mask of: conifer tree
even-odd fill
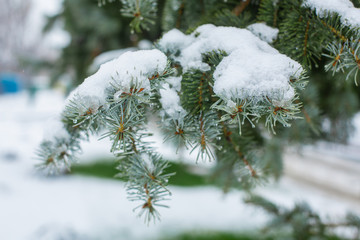
[[[360,12],[358,0],[338,0],[328,4],[320,0],[168,0],[164,1],[148,0],[121,0],[121,15],[130,18],[131,32],[143,33],[159,25],[163,33],[158,41],[154,42],[154,49],[127,53],[103,65],[70,94],[60,120],[40,146],[39,155],[42,159],[41,168],[50,173],[57,172],[64,168],[70,169],[80,148],[79,143],[91,134],[103,133],[101,138],[109,138],[112,142],[110,149],[118,159],[118,173],[128,181],[127,187],[129,199],[139,201],[139,214],[145,216],[146,221],[154,220],[159,217],[158,207],[172,195],[167,186],[173,173],[166,172],[168,164],[147,142],[146,137],[152,133],[146,125],[150,115],[157,116],[165,140],[175,143],[179,150],[187,148],[196,153],[198,161],[216,161],[212,176],[226,191],[232,187],[250,190],[272,178],[278,179],[282,171],[281,153],[287,145],[307,142],[322,139],[345,142],[349,134],[351,117],[359,110],[360,54]],[[120,2],[100,0],[98,4],[108,6]],[[256,203],[265,207],[271,203],[254,198]],[[322,125],[325,120],[330,122],[330,127],[324,129]],[[272,211],[279,216],[279,210]]]

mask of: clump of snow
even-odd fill
[[[223,50],[228,54],[217,67],[214,76],[214,93],[227,100],[235,98],[249,98],[256,102],[262,100],[265,96],[277,102],[281,105],[286,105],[295,95],[295,91],[291,86],[289,81],[291,77],[298,78],[302,70],[301,65],[295,61],[280,53],[268,44],[257,37],[247,29],[241,29],[233,27],[217,27],[210,24],[206,24],[197,28],[191,35],[187,36],[177,30],[172,30],[164,35],[162,40],[159,41],[160,48],[165,48],[172,52],[179,48],[180,52],[175,58],[181,64],[184,72],[199,69],[202,71],[210,70],[210,67],[202,61],[202,55],[214,51]],[[169,42],[174,39],[181,43],[172,45]],[[177,49],[171,50],[172,47]],[[187,44],[179,44],[185,42]]]
[[[166,83],[163,84],[162,89],[159,90],[160,94],[160,102],[166,114],[170,116],[171,118],[176,119],[180,119],[184,117],[187,113],[183,108],[180,103],[180,98],[178,94],[178,93],[181,89],[181,82],[182,78],[181,76],[177,77],[172,77],[166,78]]]
[[[148,50],[153,48],[152,42],[144,39],[139,41],[138,46],[139,47],[135,47],[123,48],[104,52],[99,55],[94,59],[92,64],[89,68],[91,72],[95,72],[99,67],[102,64],[119,57],[120,56],[125,53],[130,51],[133,52],[139,50]]]
[[[137,49],[133,47],[128,48],[113,50],[102,53],[96,57],[93,61],[93,63],[90,67],[90,70],[94,72],[99,68],[99,66],[120,56],[125,53],[129,51],[136,51]]]
[[[261,100],[267,96],[273,101],[277,102],[277,106],[284,106],[286,103],[291,101],[295,95],[295,91],[291,86],[289,82],[290,77],[294,75],[300,66],[288,60],[291,60],[283,54],[272,54],[264,52],[259,52],[250,48],[246,50],[238,50],[223,59],[214,72],[214,79],[216,80],[214,84],[214,92],[220,96],[224,96],[228,99],[233,98],[242,99]],[[247,57],[238,57],[244,55]]]
[[[266,43],[267,42],[262,41],[252,34],[249,30],[232,27],[217,27],[210,24],[199,26],[191,36],[194,36],[194,40],[192,44],[183,49],[180,58],[180,62],[184,69],[187,71],[193,68],[203,68],[202,55],[209,52],[213,51],[222,50],[229,54],[238,49],[245,50],[249,48],[254,48],[263,51],[275,54],[279,52]]]
[[[99,106],[88,106],[94,108],[96,108],[105,104],[107,95],[106,91],[112,84],[120,88],[121,92],[129,92],[131,87],[135,85],[138,88],[144,88],[144,93],[150,91],[150,84],[149,77],[165,70],[167,63],[167,58],[160,50],[140,50],[142,51],[128,52],[124,53],[119,57],[104,64],[102,64],[97,72],[86,79],[77,89],[73,91],[68,100],[71,100],[76,95],[83,97],[89,97],[93,99],[93,103],[98,103]]]
[[[163,89],[160,89],[160,96],[161,94],[160,103],[161,103],[164,110],[168,115],[174,119],[178,119],[183,117],[186,115],[186,111],[181,107],[180,102],[180,98],[178,94],[174,88],[170,88],[169,83],[168,85],[167,83],[163,85]]]
[[[266,25],[266,24],[262,22],[263,23],[255,23],[248,26],[247,29],[251,31],[251,32],[262,40],[268,43],[271,43],[277,38],[279,30],[277,28],[273,28]]]
[[[182,76],[178,76],[180,77],[170,77],[166,79],[166,82],[170,84],[172,88],[176,90],[176,91],[180,91],[181,90],[181,86]]]
[[[343,24],[353,27],[357,28],[360,27],[360,10],[359,8],[355,8],[353,4],[350,0],[326,0],[328,1],[320,0],[306,0],[303,2],[303,6],[308,7],[316,11],[317,15],[322,16],[323,16],[328,13],[336,13],[340,15]]]
[[[165,34],[163,36],[158,42],[158,44],[164,52],[172,52],[174,51],[183,49],[189,45],[194,41],[194,36],[190,35],[186,35],[179,30],[177,29],[173,29],[171,30]]]

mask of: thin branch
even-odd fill
[[[341,34],[342,33],[333,27],[329,25],[323,20],[321,20],[321,22],[324,26],[328,27],[335,36],[339,38],[344,42],[346,42],[348,40],[345,36]]]
[[[185,5],[183,0],[179,8],[178,13],[177,19],[176,22],[176,28],[178,28],[178,30],[181,26],[181,19],[184,12],[184,9]]]
[[[278,12],[278,8],[277,6],[274,12],[273,28],[274,26],[275,28],[277,24]]]
[[[230,143],[236,152],[244,163],[248,168],[251,173],[252,178],[253,177],[257,177],[257,173],[256,172],[251,165],[244,155],[240,150],[238,146],[234,143],[232,138],[231,137],[231,132],[227,131],[227,129],[224,123],[225,122],[222,122],[224,135],[226,140]]]
[[[198,104],[199,102],[201,114],[200,115],[200,122],[201,140],[201,144],[202,150],[205,150],[206,148],[206,143],[204,127],[204,121],[203,116],[204,118],[203,107],[203,96],[202,98],[203,91],[203,87],[205,74],[204,72],[201,78],[200,77],[199,95],[199,99]]]
[[[307,52],[308,36],[309,29],[310,25],[310,21],[308,19],[306,28],[305,32],[304,45],[304,56],[306,56]]]
[[[246,1],[241,0],[239,4],[233,9],[233,13],[237,16],[238,16],[243,12],[250,2],[250,0],[246,0]]]

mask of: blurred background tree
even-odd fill
[[[2,6],[0,10],[0,53],[1,51],[0,60],[0,72],[7,71],[13,71],[19,68],[17,59],[25,49],[24,43],[23,41],[25,33],[25,25],[28,14],[31,6],[31,2],[24,2],[17,0],[13,1],[9,0],[3,0],[0,2]]]
[[[128,17],[124,17],[120,12],[122,5],[120,1],[116,1],[106,4],[101,4],[96,0],[80,0],[78,1],[64,0],[63,3],[62,11],[56,15],[48,17],[48,21],[43,32],[47,32],[55,27],[62,22],[65,30],[70,34],[71,40],[68,46],[62,49],[62,53],[54,65],[54,70],[52,80],[53,84],[65,72],[71,73],[72,84],[71,89],[80,84],[89,75],[88,70],[95,57],[104,52],[117,49],[132,47],[137,47],[140,40],[145,39],[153,42],[161,36],[161,30],[159,20],[154,24],[151,25],[149,30],[141,33],[132,33],[129,25],[131,21]]]

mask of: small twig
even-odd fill
[[[203,88],[205,73],[203,73],[203,75],[200,80],[199,95],[199,100],[198,102],[200,106],[200,112],[201,110],[200,118],[200,122],[201,140],[201,146],[204,151],[206,148],[206,143],[204,127],[204,121],[203,116],[204,118],[203,107],[203,96],[202,98],[203,92]]]
[[[181,20],[184,10],[184,8],[185,6],[183,1],[179,8],[178,12],[178,16],[176,22],[176,28],[178,28],[178,30],[181,26]]]
[[[309,29],[310,25],[310,21],[308,19],[306,28],[305,32],[304,45],[304,51],[303,55],[306,56],[307,52],[308,36]]]
[[[321,20],[322,24],[327,27],[330,28],[331,32],[335,34],[334,35],[338,37],[344,42],[346,42],[348,40],[345,36],[341,34],[341,32],[337,30],[333,27],[329,25],[323,20]]]
[[[278,13],[278,7],[277,7],[274,12],[273,27],[277,27],[277,23]]]
[[[243,153],[241,152],[239,148],[233,141],[231,137],[231,132],[228,132],[224,123],[222,121],[224,134],[225,135],[225,139],[232,145],[234,149],[237,153],[241,159],[248,168],[251,173],[252,178],[253,177],[257,177],[257,173],[256,172],[253,168],[249,162],[245,157]]]
[[[132,147],[135,153],[138,153],[138,151],[136,147],[135,140],[133,137],[130,137],[130,138],[132,142]]]

